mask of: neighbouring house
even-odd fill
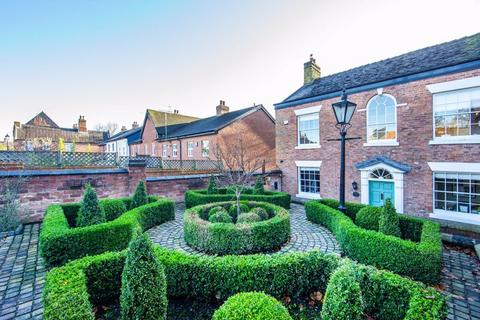
[[[127,130],[126,127],[122,127],[120,132],[112,136],[103,143],[104,147],[104,152],[117,153],[118,156],[129,156],[131,152],[130,151],[130,146],[133,142],[138,140],[140,136],[140,133],[143,127],[139,127],[138,123],[135,121],[132,125],[131,129]]]
[[[225,105],[225,101],[221,101],[217,107],[215,116],[184,123],[173,124],[169,122],[167,126],[163,125],[157,126],[147,112],[139,141],[131,147],[131,155],[149,155],[171,160],[216,160],[214,151],[217,143],[225,143],[229,136],[242,132],[246,134],[252,151],[259,156],[269,160],[265,165],[266,170],[271,170],[275,168],[275,120],[262,105],[256,105],[248,108],[232,111]]]
[[[301,198],[338,198],[340,151],[339,132],[335,127],[336,122],[331,104],[340,100],[341,92],[345,87],[349,100],[357,103],[357,109],[352,119],[348,137],[359,137],[362,139],[346,141],[346,200],[381,206],[386,198],[391,198],[398,212],[403,213],[428,215],[432,217],[468,223],[480,224],[480,33],[471,36],[418,50],[335,74],[324,76],[313,58],[304,64],[304,85],[276,106],[276,151],[277,163],[283,174],[283,190]]]
[[[77,123],[71,128],[66,128],[60,127],[47,115],[42,111],[25,124],[15,121],[13,129],[13,142],[14,150],[25,151],[36,151],[40,150],[47,151],[55,151],[59,150],[69,152],[100,152],[103,148],[98,145],[108,138],[108,132],[88,130],[86,120],[84,116],[80,116]]]

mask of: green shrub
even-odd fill
[[[334,234],[344,253],[349,257],[362,263],[390,270],[401,275],[408,276],[426,283],[438,283],[440,275],[442,250],[439,224],[425,220],[401,215],[398,219],[409,221],[409,224],[422,224],[419,243],[388,236],[380,232],[364,229],[354,224],[351,219],[339,211],[317,201],[308,201],[305,206],[308,221],[321,224],[327,228]]]
[[[135,208],[143,205],[148,203],[148,196],[145,183],[144,181],[140,181],[137,186],[134,194],[132,198],[131,208]]]
[[[356,220],[356,214],[363,208],[368,206],[360,203],[347,202],[345,203],[346,209],[346,213],[344,213],[354,221]],[[331,199],[325,198],[327,199],[323,199],[319,202],[330,207],[336,210],[338,210],[339,205],[339,201],[335,199]]]
[[[232,218],[234,222],[236,222],[238,218],[238,213],[237,206],[236,202],[228,207],[228,212],[229,214]],[[243,213],[247,212],[250,210],[249,206],[244,203],[240,203],[240,212]]]
[[[190,208],[198,205],[209,204],[215,202],[222,202],[235,200],[235,197],[233,193],[228,194],[226,189],[218,189],[218,194],[208,194],[206,190],[190,190],[185,193],[185,207]],[[291,197],[288,193],[282,192],[265,191],[264,195],[251,194],[253,193],[250,188],[241,194],[240,200],[246,200],[258,202],[267,202],[288,209],[290,208]]]
[[[212,320],[292,320],[286,308],[278,301],[274,298],[263,293],[255,292],[248,292],[246,293],[239,293],[229,298],[213,315]]]
[[[105,214],[102,207],[99,203],[96,192],[89,183],[86,186],[81,204],[76,221],[76,227],[83,227],[102,223],[106,221]]]
[[[288,211],[280,207],[266,203],[254,203],[255,206],[274,212],[271,219],[247,224],[241,223],[234,224],[230,223],[210,223],[203,218],[204,213],[214,207],[220,206],[221,207],[230,206],[235,202],[221,202],[207,205],[198,206],[185,211],[184,216],[184,239],[188,245],[198,250],[205,252],[219,255],[234,254],[242,254],[268,251],[277,248],[286,242],[290,236],[290,219]],[[248,207],[247,202],[241,202],[242,206]],[[253,213],[247,213],[250,217]]]
[[[260,195],[266,194],[265,193],[263,181],[263,176],[257,176],[256,179],[255,185],[254,187],[253,194]]]
[[[238,216],[237,223],[239,224],[243,223],[248,224],[261,221],[261,219],[256,213],[252,212],[246,212],[248,213],[243,213]]]
[[[324,254],[318,251],[277,255],[252,255],[219,257],[207,256],[196,256],[154,245],[155,255],[165,268],[168,296],[175,298],[200,299],[215,299],[224,300],[237,293],[253,291],[264,292],[278,299],[286,297],[297,299],[316,291],[325,292],[330,276],[339,266],[340,259],[337,255]],[[92,312],[93,305],[98,305],[105,301],[115,301],[120,297],[121,277],[126,254],[124,251],[117,253],[106,253],[96,256],[89,256],[69,263],[62,267],[52,269],[47,275],[43,293],[44,315],[46,320],[57,320],[94,319]],[[372,267],[355,264],[354,268],[362,291],[365,313],[377,320],[424,320],[443,320],[446,314],[446,305],[444,297],[433,289],[419,283],[386,271],[380,271]]]
[[[150,238],[145,233],[133,239],[129,245],[128,251],[125,262],[125,266],[122,275],[122,280],[120,301],[121,311],[121,318],[125,320],[139,319],[165,319],[168,305],[167,296],[166,281],[164,269],[155,256]]]
[[[102,199],[101,201],[100,199],[100,204],[103,208],[105,214],[106,220],[107,221],[111,221],[117,218],[122,214],[127,211],[127,208],[123,199]]]
[[[334,320],[338,319],[353,320],[362,320],[365,318],[363,314],[363,301],[362,294],[359,282],[358,283],[352,263],[345,263],[333,273],[328,284],[321,312],[322,320]]]
[[[251,209],[250,212],[254,213],[259,216],[262,221],[265,220],[267,220],[269,217],[269,215],[267,211],[263,208],[256,207],[256,208]]]
[[[218,191],[217,184],[214,176],[210,176],[207,190],[207,194],[216,194]]]
[[[355,224],[360,227],[369,230],[373,230],[378,231],[379,225],[379,221],[382,210],[382,208],[378,207],[373,207],[367,206],[361,209],[360,209],[356,215]]]
[[[208,211],[208,217],[207,215],[208,219],[210,216],[215,214],[220,211],[225,211],[225,208],[221,206],[216,206],[212,208]]]
[[[399,218],[394,207],[393,207],[392,203],[390,199],[386,199],[384,206],[379,219],[379,228],[378,230],[384,234],[393,236],[397,237],[401,237],[399,222]]]
[[[84,227],[71,228],[64,212],[64,207],[69,208],[71,215],[75,210],[73,205],[52,205],[47,208],[39,238],[40,244],[40,250],[47,266],[51,267],[61,265],[70,260],[77,259],[87,255],[93,255],[109,251],[118,251],[126,248],[133,237],[145,230],[162,223],[174,219],[174,204],[172,200],[165,198],[161,198],[154,202],[128,211],[124,213],[115,220],[105,223]],[[70,218],[75,220],[75,216]]]
[[[212,215],[209,215],[209,217],[208,221],[212,223],[233,223],[232,217],[228,214],[226,210],[223,209],[216,212]]]

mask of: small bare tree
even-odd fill
[[[110,122],[109,122],[105,124],[96,124],[94,128],[97,131],[103,131],[108,132],[110,136],[114,135],[118,131],[118,127],[119,127],[118,123]]]
[[[20,215],[21,211],[19,198],[20,196],[20,191],[26,180],[24,177],[13,178],[3,179],[0,183],[0,232],[14,230],[20,223]]]
[[[240,215],[240,198],[242,193],[249,185],[253,180],[253,176],[261,171],[265,160],[262,155],[255,152],[259,150],[257,147],[261,142],[250,139],[248,139],[244,128],[233,128],[232,133],[220,136],[214,149],[214,153],[217,161],[217,168],[220,173],[219,180],[219,184],[228,185],[234,189],[237,209],[237,214]]]

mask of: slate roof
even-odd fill
[[[267,114],[271,119],[271,117],[261,104],[255,106],[233,111],[220,115],[206,118],[184,124],[180,124],[167,126],[167,138],[172,139],[190,136],[213,134],[219,130],[240,118],[252,112],[263,109]],[[159,140],[165,140],[165,127],[156,127]]]
[[[42,111],[39,113],[26,123],[26,125],[33,125],[40,126],[38,120],[45,123],[44,127],[45,126],[46,126],[54,128],[59,128],[59,126],[43,111]]]
[[[338,73],[319,78],[310,84],[301,87],[281,103],[277,105],[302,99],[339,92],[344,88],[349,89],[393,79],[407,76],[474,61],[480,60],[480,33],[448,42],[417,50],[391,58],[358,67]]]
[[[356,164],[355,167],[360,170],[361,169],[367,168],[378,164],[385,164],[402,171],[405,173],[407,173],[411,171],[411,166],[391,159],[385,156],[377,156]]]
[[[122,131],[114,135],[107,140],[104,143],[116,141],[124,139],[127,139],[128,144],[130,144],[140,138],[140,133],[142,129],[142,127],[136,127],[138,128],[134,128],[124,131]]]

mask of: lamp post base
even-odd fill
[[[346,207],[342,205],[339,205],[338,210],[345,214],[346,212]]]

